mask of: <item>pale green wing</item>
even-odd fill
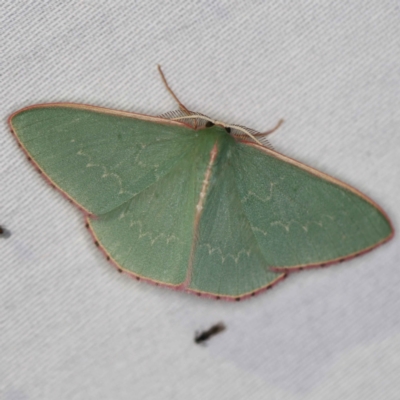
[[[197,204],[214,140],[206,135],[199,136],[189,152],[185,154],[169,172],[149,187],[116,209],[97,218],[91,218],[89,222],[96,239],[104,249],[108,256],[123,270],[141,278],[169,285],[183,286],[186,280],[194,232],[194,223]]]
[[[247,220],[255,237],[258,246],[268,265],[276,267],[297,267],[321,264],[342,260],[369,250],[390,238],[394,232],[387,217],[380,207],[358,191],[328,176],[268,149],[255,145],[238,144],[232,157],[232,166],[235,171],[235,182]]]
[[[234,139],[226,136],[225,141],[220,146],[219,155],[213,167],[213,173],[199,224],[189,288],[193,290],[209,293],[226,297],[237,298],[253,294],[262,288],[266,288],[283,278],[282,274],[275,273],[269,267],[273,265],[268,263],[258,242],[243,204],[236,178],[235,163],[233,157],[237,144]]]
[[[127,201],[169,172],[173,166],[193,148],[196,135],[191,129],[161,119],[87,106],[62,104],[29,107],[15,114],[10,119],[10,124],[17,138],[32,159],[54,184],[89,213],[100,214],[111,210]]]

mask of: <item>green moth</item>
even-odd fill
[[[380,207],[365,195],[338,180],[276,152],[264,140],[271,131],[260,133],[241,126],[226,124],[187,110],[169,87],[160,69],[161,76],[167,88],[179,104],[180,110],[156,117],[85,105],[64,103],[33,105],[10,115],[9,124],[19,144],[29,159],[52,186],[60,191],[85,213],[87,227],[93,236],[95,243],[115,266],[135,278],[204,296],[237,301],[270,288],[293,271],[315,267],[321,267],[360,255],[389,240],[394,232],[388,217]]]

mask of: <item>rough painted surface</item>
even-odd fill
[[[78,105],[58,104],[31,107],[14,114],[10,119],[11,127],[21,145],[43,175],[87,214],[87,227],[91,230],[96,244],[119,269],[141,279],[202,295],[235,300],[251,296],[285,278],[287,271],[326,265],[361,254],[390,239],[394,232],[385,213],[371,200],[349,186],[262,146],[238,141],[218,126],[196,131],[184,125],[157,118]]]

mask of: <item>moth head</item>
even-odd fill
[[[215,120],[203,114],[195,112],[182,110],[176,110],[160,115],[160,117],[176,121],[181,121],[189,125],[194,129],[198,130],[203,129],[210,128],[214,126],[218,126],[222,128],[233,137],[241,141],[251,141],[267,147],[272,148],[269,142],[265,138],[264,134],[243,126],[234,124],[228,124],[222,121]]]

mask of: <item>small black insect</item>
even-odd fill
[[[226,326],[221,322],[214,325],[209,329],[200,333],[196,333],[194,341],[199,344],[200,343],[202,343],[206,341],[211,337],[218,334],[226,329]]]
[[[0,237],[7,238],[11,236],[11,234],[8,230],[1,226],[0,227]]]

